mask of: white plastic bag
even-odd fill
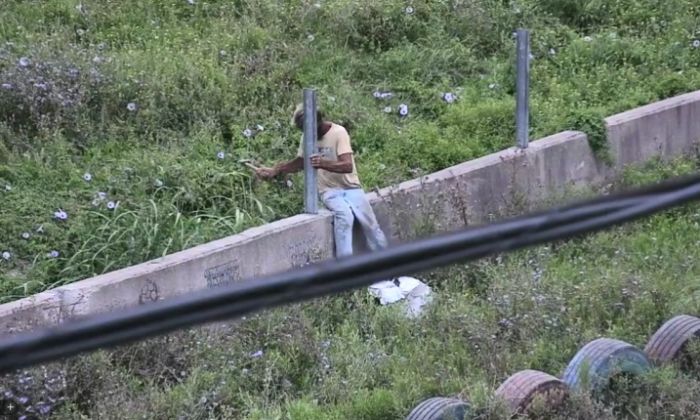
[[[431,288],[419,280],[411,277],[400,277],[393,281],[384,281],[373,284],[369,288],[369,293],[379,300],[380,304],[386,306],[400,301],[405,300],[407,316],[412,318],[418,316],[422,313],[423,307],[432,301],[432,292]]]

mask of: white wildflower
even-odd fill
[[[225,157],[225,152],[221,151],[217,153],[217,157],[218,159],[223,160]]]
[[[100,43],[97,45],[97,49],[100,51],[102,51],[106,48],[106,44],[104,43]]]
[[[219,51],[219,55],[220,57],[224,57],[228,54],[227,53],[226,51],[222,49],[222,50]]]
[[[96,64],[99,64],[103,62],[103,58],[99,56],[95,56],[92,61]]]
[[[28,67],[31,63],[31,61],[26,57],[21,57],[19,60],[19,65],[22,67]]]
[[[387,106],[384,108],[384,112],[388,114],[393,112],[393,110],[391,106]]]
[[[293,183],[292,181],[288,179],[286,182],[287,187],[291,189],[292,187],[293,189]]]
[[[44,232],[44,228],[43,225],[40,225],[36,230],[37,233],[42,233]]]
[[[7,261],[8,261],[12,258],[12,254],[8,251],[4,251],[2,254],[2,258]]]
[[[489,89],[493,89],[492,90],[496,88],[497,86],[497,84],[496,83],[492,83],[490,84],[489,85]]]
[[[453,93],[449,92],[447,92],[442,95],[443,100],[449,104],[455,103],[456,97]]]
[[[692,44],[694,48],[700,48],[700,39],[695,39],[697,40],[694,40]]]
[[[79,28],[79,29],[76,30],[77,35],[82,37],[85,33],[85,30]]]
[[[407,6],[404,10],[406,14],[411,15],[415,12],[415,11],[414,7],[410,6]]]
[[[8,184],[6,185],[5,186],[5,190],[9,192],[10,191],[12,191],[12,186]]]
[[[399,115],[403,117],[404,117],[408,116],[409,112],[409,110],[408,105],[404,104],[400,104],[402,105],[399,105]]]
[[[250,357],[254,358],[258,358],[263,356],[263,354],[264,354],[262,350],[259,350],[255,352],[250,354]]]
[[[59,251],[53,250],[49,252],[48,255],[49,258],[58,258],[60,255]]]
[[[133,102],[131,102],[127,104],[127,110],[131,112],[135,112],[138,108],[137,104]]]
[[[103,200],[107,198],[107,193],[103,192],[98,192],[97,195],[98,199]]]
[[[12,84],[8,83],[4,83],[1,85],[3,89],[7,90],[11,90],[13,88]]]
[[[83,179],[87,182],[93,181],[92,180],[92,176],[91,174],[86,172],[83,176]]]
[[[257,131],[264,131],[264,126],[260,125],[262,124],[257,124],[256,127]]]
[[[387,92],[375,91],[373,94],[373,96],[377,99],[382,99],[387,100],[393,98],[394,94],[391,92]]]
[[[195,5],[196,3],[196,1],[194,0],[187,0],[187,3],[190,5]]]
[[[28,232],[25,232],[21,234],[22,239],[27,240],[29,240],[31,236],[32,235]]]
[[[314,4],[314,7],[318,9],[322,8],[321,7],[321,4],[317,2],[317,3]]]
[[[556,50],[553,48],[552,47],[549,51],[549,54],[553,56],[556,55]]]
[[[582,39],[586,42],[591,42],[592,40],[593,39],[589,36],[587,36]]]
[[[54,217],[59,220],[67,220],[68,218],[68,214],[64,211],[60,209],[58,211],[54,212]]]
[[[95,207],[99,207],[102,201],[99,199],[94,199],[92,202],[92,206]]]
[[[119,204],[118,202],[110,201],[107,203],[107,207],[109,210],[113,210],[117,208]]]
[[[313,34],[309,34],[307,37],[308,41],[313,42],[315,40],[315,36]]]
[[[160,179],[156,179],[154,183],[154,185],[158,188],[163,187],[164,183]]]
[[[244,137],[249,138],[253,135],[252,130],[251,130],[248,128],[246,128],[242,133]]]

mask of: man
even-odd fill
[[[334,230],[336,257],[345,257],[353,254],[352,239],[353,224],[356,219],[361,226],[370,250],[377,250],[388,246],[387,240],[367,199],[358,177],[349,135],[345,128],[340,125],[325,120],[322,112],[317,110],[317,120],[318,140],[316,146],[316,152],[311,158],[311,164],[318,170],[317,175],[318,192],[325,207],[334,214]],[[303,152],[303,136],[296,158],[270,167],[259,168],[256,173],[261,179],[270,179],[279,175],[301,171],[304,167]],[[303,106],[299,104],[293,114],[292,124],[302,131],[304,120]]]

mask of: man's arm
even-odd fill
[[[352,153],[346,153],[338,156],[338,161],[332,161],[324,159],[318,155],[312,156],[311,161],[312,166],[319,169],[323,169],[330,172],[341,173],[351,173],[353,170]],[[302,168],[303,166],[303,160],[302,162]]]
[[[341,127],[336,147],[337,147],[337,161],[324,160],[321,156],[311,156],[311,164],[316,168],[323,169],[330,172],[341,173],[349,173],[353,172],[353,159],[352,161],[353,151],[350,143],[350,139],[349,135],[345,129]]]
[[[280,163],[274,166],[273,169],[276,173],[275,175],[281,174],[285,174],[298,172],[302,170],[304,166],[303,158],[297,157],[289,161]]]
[[[285,174],[297,172],[302,170],[304,165],[303,159],[301,157],[297,157],[293,159],[286,162],[279,163],[270,168],[266,167],[257,168],[256,172],[257,176],[263,179],[270,179],[275,177],[281,174]]]

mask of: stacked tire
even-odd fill
[[[689,343],[695,339],[700,338],[700,318],[687,315],[678,315],[662,325],[650,339],[643,351],[632,345],[623,341],[610,338],[599,338],[584,345],[571,360],[560,379],[546,373],[534,370],[524,370],[516,373],[504,381],[495,392],[495,396],[504,402],[513,415],[527,415],[537,401],[541,401],[547,408],[557,408],[564,403],[572,391],[598,394],[608,388],[613,380],[621,374],[633,378],[648,373],[652,366],[678,362],[685,363],[693,362],[688,352]],[[453,398],[436,397],[424,401],[413,409],[406,420],[465,420],[470,418],[470,405],[466,402]]]
[[[408,416],[406,420],[466,420],[469,413],[469,404],[458,399],[452,398],[435,397],[424,401],[414,408]]]
[[[569,392],[567,385],[557,378],[553,376],[543,372],[532,370],[525,370],[517,373],[507,379],[496,391],[496,397],[504,401],[511,412],[515,414],[527,414],[534,403],[540,400],[549,407],[557,407],[562,404],[568,396]]]

